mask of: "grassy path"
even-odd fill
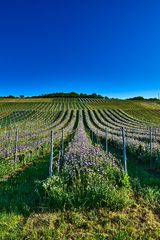
[[[39,204],[38,195],[37,197],[35,193],[36,183],[37,180],[43,180],[47,178],[49,170],[48,171],[49,161],[47,157],[46,158],[42,160],[38,160],[31,165],[31,166],[26,168],[21,172],[1,183],[0,190],[0,211],[11,212],[15,212],[23,214],[29,214],[33,211],[36,211]]]

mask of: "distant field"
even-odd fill
[[[0,111],[1,115],[0,118],[2,118],[5,114],[9,114],[10,112],[21,111],[57,111],[72,110],[70,109],[77,110],[86,109],[90,110],[99,109],[119,109],[123,110],[130,115],[145,121],[150,121],[154,123],[160,123],[160,102],[138,101],[116,100],[91,99],[69,99],[65,98],[61,99],[57,98],[53,99],[47,98],[35,98],[31,99],[0,99]]]

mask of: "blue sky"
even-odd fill
[[[45,1],[25,0],[16,1],[6,0],[0,2],[0,95],[18,95],[22,94],[27,95],[33,95],[52,92],[59,92],[63,91],[68,92],[72,91],[90,93],[95,92],[110,96],[123,98],[132,96],[141,95],[148,97],[156,97],[160,89],[160,1],[152,0],[148,0],[144,1],[140,0],[129,1],[125,0],[72,0]]]

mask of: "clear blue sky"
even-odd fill
[[[67,92],[71,91],[91,93],[95,92],[109,96],[118,97],[126,97],[138,95],[143,95],[149,97],[155,96],[160,90],[160,0],[120,0],[56,0],[45,1],[37,0],[6,0],[0,2],[0,95],[18,95],[22,94],[27,95],[33,95],[52,92],[63,91]]]

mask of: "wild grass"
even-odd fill
[[[34,163],[22,172],[1,184],[0,189],[0,239],[13,239],[17,240],[22,239],[87,239],[127,239],[160,239],[159,204],[160,197],[158,188],[149,181],[145,181],[146,186],[137,177],[143,174],[140,167],[138,175],[133,167],[132,174],[137,174],[135,179],[126,175],[121,175],[119,171],[111,166],[107,170],[108,179],[104,182],[102,176],[86,176],[85,181],[76,184],[76,186],[72,185],[68,179],[65,179],[65,174],[55,174],[52,178],[48,178],[49,157],[47,157]],[[79,188],[76,190],[77,184]]]

